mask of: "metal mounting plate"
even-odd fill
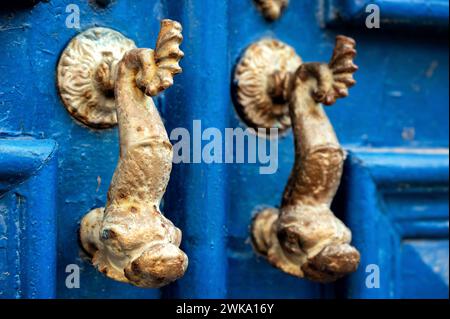
[[[113,86],[107,89],[99,83],[98,76],[103,74],[113,85],[114,77],[114,67],[127,51],[136,48],[135,43],[118,32],[111,29],[98,27],[89,29],[81,33],[72,39],[61,55],[57,69],[57,84],[62,101],[70,114],[79,121],[92,128],[108,128],[115,125],[117,121]]]

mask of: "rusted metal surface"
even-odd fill
[[[73,38],[63,52],[59,60],[57,71],[57,82],[59,93],[65,107],[74,118],[86,125],[93,128],[107,128],[117,124],[116,106],[114,95],[114,82],[116,65],[122,58],[126,52],[136,48],[135,43],[118,32],[107,28],[91,28]]]
[[[163,20],[155,51],[148,49],[135,49],[128,51],[117,65],[115,84],[115,95],[120,136],[120,158],[109,189],[106,207],[94,209],[81,220],[80,236],[83,247],[92,257],[93,264],[103,273],[110,278],[142,287],[155,288],[163,286],[183,276],[188,264],[188,258],[179,248],[181,240],[181,231],[169,220],[163,216],[159,208],[161,199],[164,194],[169,180],[172,167],[172,145],[151,96],[155,96],[172,85],[174,75],[182,71],[178,63],[184,54],[179,48],[182,39],[180,23],[169,20]]]
[[[289,3],[289,0],[254,0],[259,9],[265,18],[272,21],[278,19],[287,7]]]
[[[324,283],[333,281],[357,269],[360,258],[359,252],[351,245],[351,232],[329,209],[340,183],[346,151],[341,148],[333,128],[321,104],[332,105],[337,99],[348,96],[348,88],[356,84],[352,74],[358,69],[353,63],[353,59],[356,54],[354,40],[338,35],[333,55],[329,64],[315,63],[308,63],[300,65],[296,72],[284,74],[281,78],[290,78],[290,84],[282,95],[289,97],[289,109],[295,142],[295,163],[283,195],[280,209],[265,209],[255,216],[252,226],[252,238],[255,249],[267,258],[271,264],[292,275]]]
[[[254,128],[277,128],[282,132],[291,127],[291,120],[289,115],[288,100],[284,93],[288,91],[289,78],[285,76],[294,73],[302,63],[300,58],[292,47],[273,39],[264,39],[250,46],[245,52],[242,58],[239,62],[235,70],[234,79],[235,84],[236,106],[238,112],[247,125]]]

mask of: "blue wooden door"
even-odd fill
[[[263,18],[252,0],[144,0],[87,1],[71,0],[49,0],[0,5],[0,298],[404,298],[427,297],[448,298],[448,235],[448,108],[448,0],[420,1],[292,0],[279,20],[270,22]],[[293,139],[291,131],[278,138],[279,165],[275,175],[260,175],[258,164],[175,164],[161,210],[183,231],[182,248],[189,257],[189,267],[183,278],[161,289],[142,289],[108,279],[93,268],[81,251],[77,236],[80,220],[90,209],[104,205],[108,188],[118,157],[118,128],[95,130],[79,124],[64,108],[57,91],[55,74],[59,56],[69,41],[80,32],[94,26],[110,27],[133,39],[139,47],[152,47],[162,18],[175,19],[183,25],[183,73],[177,77],[173,86],[155,101],[168,131],[181,127],[193,132],[198,119],[203,129],[212,127],[224,132],[226,128],[246,127],[235,111],[230,92],[233,69],[246,47],[263,37],[274,37],[292,45],[305,61],[328,61],[337,34],[349,35],[357,41],[359,71],[349,97],[326,111],[341,142],[349,154],[341,186],[334,203],[334,212],[352,228],[354,243],[361,253],[361,263],[357,272],[333,284],[323,285],[285,275],[255,254],[249,240],[249,227],[256,208],[263,206],[278,206],[294,159]],[[380,28],[368,29],[365,24],[368,4],[376,4],[380,9]],[[74,4],[80,9],[80,28],[67,28],[68,6]],[[80,268],[80,288],[68,287],[66,282],[71,264]],[[379,276],[378,285],[370,285],[374,274]]]

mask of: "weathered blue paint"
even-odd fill
[[[215,164],[211,165],[202,163],[175,166],[169,187],[165,197],[164,208],[169,216],[183,229],[183,239],[182,246],[189,258],[189,266],[185,277],[164,291],[169,296],[183,298],[225,298],[227,294],[227,273],[226,250],[227,228],[226,223],[228,199],[228,182],[226,165]],[[177,127],[186,127],[193,133],[193,120],[201,120],[202,128],[214,127],[222,131],[228,126],[226,119],[229,112],[229,64],[224,62],[228,60],[228,39],[227,14],[229,7],[228,1],[206,1],[201,4],[196,1],[184,1],[175,5],[170,1],[164,1],[169,10],[168,15],[182,23],[184,27],[184,42],[181,48],[190,59],[182,61],[183,73],[175,79],[175,88],[166,93],[165,106],[163,116],[167,119],[166,128],[170,131]],[[190,145],[193,150],[196,146]]]
[[[30,8],[15,11],[9,10],[0,11],[0,41],[2,48],[0,55],[0,132],[16,135],[31,135],[37,138],[53,139],[58,142],[58,161],[57,198],[55,202],[58,213],[57,225],[58,229],[58,264],[53,270],[57,277],[57,296],[65,298],[158,298],[161,293],[157,290],[146,290],[119,283],[106,279],[87,262],[82,259],[77,236],[80,218],[91,209],[104,205],[108,188],[118,157],[118,138],[116,129],[97,131],[88,129],[73,120],[61,104],[56,88],[55,71],[60,53],[73,36],[82,30],[68,29],[64,26],[67,15],[65,11],[67,4],[78,3],[81,13],[81,29],[97,26],[107,26],[118,30],[134,40],[141,47],[153,47],[159,30],[159,19],[166,16],[159,1],[116,1],[114,6],[101,9],[87,1],[64,1],[42,2]],[[69,289],[65,287],[66,266],[70,264],[77,264],[81,270],[81,289]]]
[[[9,139],[0,139],[0,184],[4,192],[7,185],[10,192],[0,196],[0,298],[56,298],[56,238],[57,234],[56,197],[56,178],[57,174],[56,143],[51,140],[20,140],[13,138]],[[18,182],[23,183],[17,188]]]
[[[391,149],[381,150],[352,149],[347,163],[344,185],[346,200],[342,207],[348,224],[353,230],[354,245],[361,251],[361,265],[356,273],[350,276],[346,281],[344,296],[354,298],[448,298],[449,277],[448,254],[449,224],[448,204],[449,160],[448,149],[436,150]],[[375,264],[380,268],[380,288],[370,288],[366,287],[366,279],[370,272],[366,272],[368,266]]]
[[[380,8],[381,20],[382,24],[395,25],[408,25],[413,27],[422,26],[444,27],[448,29],[449,17],[449,4],[448,0],[371,0],[324,0],[323,9],[324,19],[326,23],[352,22],[363,26],[368,13],[366,11],[366,7],[370,4],[375,4]]]
[[[226,1],[118,0],[101,9],[89,1],[60,0],[39,3],[32,8],[0,11],[0,134],[51,140],[58,142],[57,179],[53,186],[50,178],[39,190],[30,187],[23,197],[33,198],[34,208],[58,214],[51,227],[57,227],[57,266],[49,266],[56,275],[56,296],[62,298],[154,298],[167,297],[324,298],[338,296],[360,298],[430,296],[433,292],[430,286],[420,290],[416,287],[430,283],[441,289],[443,273],[432,269],[443,269],[443,256],[448,256],[448,217],[447,188],[442,187],[442,173],[448,170],[439,154],[431,162],[408,152],[401,156],[378,150],[383,148],[422,149],[448,149],[448,45],[446,37],[436,33],[396,32],[374,32],[365,28],[323,29],[321,1],[292,1],[280,20],[270,24],[262,17],[251,1],[233,0]],[[335,34],[342,33],[357,39],[359,72],[355,75],[358,83],[350,92],[350,97],[326,109],[341,141],[347,149],[370,149],[379,155],[364,162],[377,162],[372,168],[381,184],[396,188],[397,162],[410,166],[406,180],[415,185],[432,185],[426,193],[420,186],[418,193],[401,191],[385,194],[364,165],[356,165],[351,159],[361,157],[359,150],[350,156],[344,175],[346,179],[336,200],[334,212],[347,219],[354,232],[355,244],[361,249],[364,265],[374,260],[381,264],[382,286],[379,290],[369,290],[364,287],[365,275],[363,267],[351,278],[336,285],[319,285],[285,275],[254,254],[250,244],[248,229],[252,215],[259,206],[278,206],[294,159],[291,133],[279,138],[279,171],[273,175],[259,175],[259,166],[254,164],[175,164],[162,209],[183,231],[183,249],[189,254],[190,264],[185,278],[161,290],[140,289],[106,279],[81,257],[77,236],[79,219],[90,209],[104,205],[107,191],[118,157],[118,138],[116,129],[97,131],[88,129],[73,120],[63,107],[56,91],[55,71],[60,52],[75,34],[92,26],[112,27],[134,40],[139,47],[153,47],[161,18],[171,18],[183,22],[185,39],[182,48],[186,55],[181,63],[184,73],[175,77],[175,85],[156,101],[169,133],[176,127],[185,127],[192,132],[192,120],[201,119],[203,128],[245,127],[236,114],[232,104],[230,90],[233,66],[248,45],[263,37],[276,37],[295,47],[305,61],[328,61],[333,48]],[[1,197],[2,212],[7,210],[14,221],[21,210],[20,199],[15,194],[33,180],[29,179],[19,187],[8,184],[13,189]],[[66,4],[77,3],[81,11],[81,29],[77,30],[65,28]],[[68,289],[65,285],[67,264],[79,264],[81,271],[81,289]],[[32,176],[38,176],[51,167],[50,162],[36,173],[33,165],[24,166]],[[15,287],[16,281],[0,281],[0,287]],[[393,274],[403,264],[413,265],[411,269]],[[17,249],[17,241],[8,242],[10,254]],[[54,211],[49,199],[57,188]],[[48,240],[56,235],[56,230],[47,229]],[[442,290],[436,289],[433,296],[443,296]],[[429,166],[440,160],[437,170]],[[430,259],[428,266],[421,261]],[[8,296],[23,297],[20,293]],[[13,169],[0,167],[0,171]]]
[[[15,186],[34,175],[53,157],[53,153],[56,148],[54,142],[52,141],[45,140],[37,142],[35,140],[27,139],[22,140],[13,138],[5,139],[0,139],[0,194],[2,194],[10,190]]]

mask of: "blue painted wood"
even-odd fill
[[[449,249],[449,243],[448,238],[437,240],[424,240],[420,239],[406,240],[402,243],[402,248],[400,254],[400,266],[402,270],[398,281],[399,287],[399,293],[397,297],[402,298],[410,298],[414,299],[421,298],[425,299],[430,298],[443,298],[448,299],[449,291],[448,287],[449,277],[448,255]]]
[[[139,47],[153,47],[159,30],[159,19],[167,17],[159,1],[115,1],[115,5],[102,9],[87,1],[62,0],[58,1],[42,2],[29,9],[17,10],[0,10],[0,41],[2,48],[0,52],[0,132],[10,135],[23,135],[56,140],[58,144],[58,165],[56,209],[58,213],[57,226],[59,230],[57,242],[58,261],[56,269],[57,283],[57,296],[61,298],[160,298],[160,291],[141,289],[107,279],[82,258],[78,241],[79,221],[91,208],[104,206],[108,188],[118,157],[118,138],[116,129],[97,131],[91,130],[75,122],[64,108],[58,96],[55,80],[55,71],[60,53],[73,36],[81,30],[65,28],[66,6],[75,3],[79,5],[81,14],[80,21],[82,30],[98,25],[115,28],[134,40]],[[80,289],[68,289],[64,283],[68,274],[64,271],[69,263],[80,266],[81,277]]]
[[[232,104],[230,90],[233,67],[247,46],[262,37],[276,37],[293,46],[305,61],[328,61],[338,30],[323,28],[321,1],[292,1],[280,20],[270,24],[263,18],[251,1],[234,0],[224,1],[121,0],[112,2],[103,9],[91,1],[61,0],[40,3],[26,10],[0,9],[0,134],[54,140],[58,143],[56,208],[58,232],[57,236],[56,295],[61,298],[158,298],[165,297],[322,298],[344,296],[356,298],[404,297],[431,295],[431,287],[420,291],[416,288],[430,275],[430,282],[442,284],[442,273],[429,271],[435,267],[441,267],[443,258],[439,257],[424,265],[424,251],[429,246],[445,256],[448,234],[448,192],[442,177],[448,169],[439,155],[432,160],[413,154],[390,156],[391,151],[381,151],[361,163],[374,162],[372,169],[349,161],[345,173],[348,183],[344,183],[333,210],[340,216],[347,216],[357,246],[362,248],[363,263],[380,262],[383,286],[377,290],[369,290],[364,287],[365,274],[363,267],[348,282],[342,281],[337,285],[320,285],[288,276],[269,266],[266,261],[256,256],[251,248],[248,229],[252,215],[259,206],[278,206],[294,159],[292,135],[288,133],[279,139],[279,169],[275,175],[260,175],[257,164],[175,164],[162,209],[183,231],[183,249],[189,254],[190,264],[185,278],[161,290],[140,289],[106,279],[82,258],[77,239],[79,220],[90,209],[104,205],[107,191],[118,158],[118,138],[116,129],[97,131],[88,129],[73,120],[64,109],[56,92],[55,69],[60,53],[74,35],[92,26],[112,27],[136,41],[138,47],[153,47],[159,28],[159,19],[170,18],[183,22],[185,40],[181,48],[186,54],[181,63],[184,73],[176,77],[174,86],[156,100],[168,130],[182,126],[193,132],[193,120],[202,120],[202,128],[245,127],[236,114]],[[355,38],[358,46],[356,85],[348,98],[326,110],[345,148],[381,148],[426,149],[448,148],[448,40],[439,33],[420,34],[410,25],[411,32],[374,32],[358,26],[359,21],[351,28],[342,27],[339,32]],[[7,188],[14,188],[1,201],[14,220],[21,210],[20,201],[14,194],[29,182],[17,188],[9,182]],[[80,6],[80,30],[65,28],[66,5],[74,3]],[[77,264],[81,271],[81,289],[68,289],[65,285],[67,264]],[[404,180],[414,185],[413,189],[380,193],[378,183],[383,189],[397,188],[395,176],[404,176]],[[393,273],[409,262],[415,267],[407,272]],[[39,200],[38,191],[30,187],[30,193],[24,194]],[[404,170],[394,164],[398,161],[408,168]],[[410,285],[406,285],[402,278],[408,278]]]
[[[189,257],[189,268],[183,278],[165,290],[167,296],[183,298],[225,298],[227,294],[226,229],[226,218],[228,198],[227,171],[223,164],[193,164],[176,166],[173,171],[172,179],[165,197],[165,211],[183,230],[183,238],[182,247]],[[169,131],[177,127],[186,127],[193,133],[193,120],[201,120],[202,128],[214,127],[222,131],[228,126],[226,120],[229,109],[228,99],[229,91],[229,65],[217,61],[226,61],[228,56],[227,12],[230,4],[226,1],[205,2],[187,1],[175,5],[170,1],[165,1],[169,16],[180,21],[184,26],[185,39],[182,48],[189,60],[182,62],[183,74],[177,77],[175,87],[167,96],[163,114],[167,120],[166,124]],[[191,144],[191,154],[200,155],[196,146]],[[198,136],[193,136],[193,140],[198,140]]]
[[[10,190],[15,186],[29,178],[42,168],[53,157],[56,147],[54,141],[43,140],[43,141],[11,139],[0,139],[0,194],[4,193]]]
[[[345,297],[354,298],[409,298],[413,297],[448,298],[448,249],[449,227],[448,202],[449,159],[448,150],[404,150],[399,149],[383,150],[352,149],[346,165],[346,172],[344,182],[346,200],[344,206],[345,216],[348,224],[353,230],[354,245],[361,251],[361,264],[357,272],[349,277],[346,281]],[[366,287],[366,267],[373,264],[380,268],[380,288],[373,289]]]
[[[3,187],[3,191],[10,191],[0,195],[0,298],[56,298],[56,241],[57,237],[56,214],[56,178],[57,174],[56,143],[51,140],[34,140],[0,139],[0,185],[9,186],[7,190]],[[17,188],[18,182],[23,183]]]
[[[366,12],[366,7],[370,4],[375,4],[380,8],[381,18],[381,23],[385,25],[394,25],[423,26],[444,27],[448,28],[449,18],[449,0],[357,0],[324,0],[323,14],[325,23],[334,24],[344,22],[351,22],[363,26],[366,18],[369,13]]]

